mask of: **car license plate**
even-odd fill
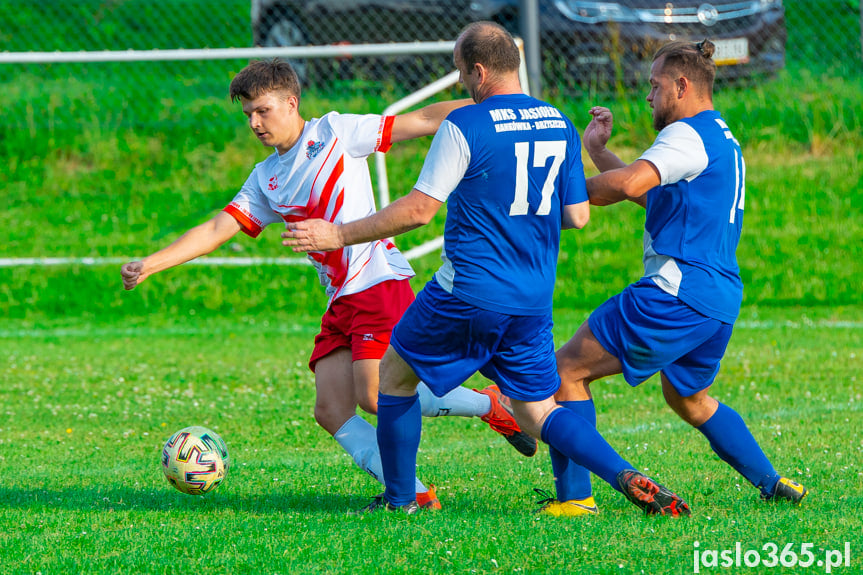
[[[749,62],[749,47],[747,38],[735,38],[737,39],[717,40],[713,40],[716,48],[713,58],[716,65],[731,65]]]

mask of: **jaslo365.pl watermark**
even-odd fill
[[[825,573],[832,573],[834,568],[849,568],[851,563],[851,547],[849,542],[844,543],[844,549],[816,549],[814,543],[788,543],[781,548],[778,544],[771,542],[766,543],[759,549],[744,549],[739,541],[732,549],[702,549],[699,542],[695,540],[693,557],[694,565],[694,573],[701,573],[703,568],[712,569],[772,567],[797,568],[806,568],[810,567],[823,568]]]

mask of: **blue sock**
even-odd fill
[[[549,446],[549,450],[556,488],[556,494],[558,501],[580,500],[591,496],[592,492],[590,476],[590,472],[584,467],[576,463],[552,446]],[[563,401],[558,403],[563,407],[572,411],[581,416],[596,428],[596,413],[593,399],[579,401]]]
[[[615,489],[620,491],[616,477],[621,470],[634,468],[618,454],[586,419],[567,409],[554,409],[547,418],[541,431],[541,439],[575,462],[583,466],[607,482]]]
[[[766,496],[772,495],[773,490],[780,477],[767,458],[739,414],[731,408],[719,402],[719,408],[707,421],[697,428],[709,441],[711,447],[720,458],[729,464],[762,492]]]
[[[378,394],[377,435],[385,484],[385,498],[393,505],[402,506],[416,499],[416,460],[421,434],[421,409],[418,394],[411,397]]]

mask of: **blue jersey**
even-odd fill
[[[742,286],[736,256],[742,226],[745,191],[745,166],[740,146],[719,114],[714,111],[704,111],[693,117],[674,122],[661,131],[653,145],[639,158],[651,162],[660,172],[661,185],[650,190],[647,195],[644,252],[645,276],[650,278],[661,288],[704,315],[728,323],[733,323],[738,316],[742,298]]]
[[[513,315],[541,315],[551,311],[560,238],[563,206],[588,201],[578,133],[569,120],[556,108],[523,94],[493,96],[478,104],[452,111],[437,132],[415,188],[448,204],[444,236],[443,265],[434,276],[444,289],[461,300],[482,309]]]

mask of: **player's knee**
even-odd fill
[[[686,397],[677,396],[665,393],[665,398],[668,405],[686,422],[694,427],[698,427],[708,420],[716,409],[716,401],[711,397],[698,394],[696,396]]]
[[[677,414],[686,421],[688,411],[685,405],[685,399],[677,394],[669,391],[666,386],[663,386],[663,396],[668,406]]]
[[[566,353],[564,349],[560,349],[556,354],[556,360],[559,374],[565,382],[571,382],[580,378],[579,371],[579,363],[576,358],[571,355]]]
[[[512,400],[512,405],[515,418],[523,432],[537,439],[541,440],[542,428],[548,416],[557,404],[550,398],[541,402],[528,402]]]
[[[592,366],[586,361],[568,356],[561,356],[560,354],[556,355],[558,370],[561,380],[561,384],[560,391],[569,399],[576,400],[590,397],[589,387],[591,382],[599,378],[593,375],[591,370]]]
[[[590,390],[590,384],[592,380],[585,378],[567,378],[561,377],[561,385],[555,396],[555,401],[579,401],[588,400],[592,398]]]
[[[316,423],[333,436],[349,418],[354,415],[353,410],[346,410],[333,405],[322,403],[315,404],[314,415]]]
[[[330,431],[332,419],[326,409],[316,406],[314,412],[314,417],[317,424],[328,431],[332,434],[335,432]]]
[[[378,414],[377,413],[377,394],[369,394],[357,398],[357,402],[360,408],[367,413],[374,415]]]

